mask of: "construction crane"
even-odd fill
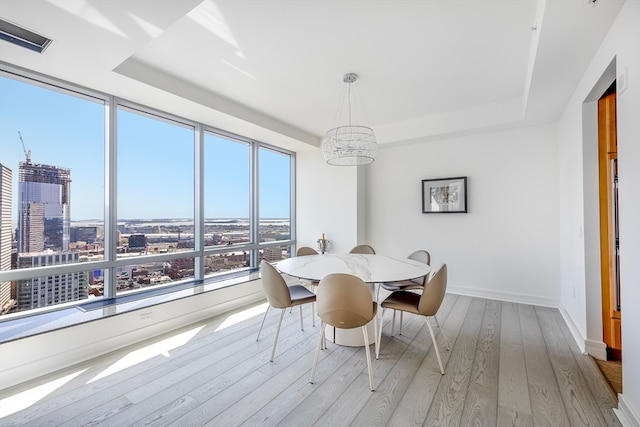
[[[31,160],[30,158],[31,154],[31,150],[27,150],[27,149],[23,140],[23,138],[20,131],[18,131],[19,137],[22,144],[23,149],[25,154],[27,164],[31,164]]]

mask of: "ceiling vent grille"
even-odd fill
[[[52,40],[9,22],[2,19],[0,19],[0,39],[4,40],[31,50],[41,53],[45,50],[52,41]]]

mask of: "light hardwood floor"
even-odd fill
[[[255,340],[265,305],[239,310],[159,337],[7,390],[0,393],[0,426],[142,426],[147,425],[206,426],[404,426],[521,426],[619,426],[611,407],[616,407],[616,399],[591,358],[580,353],[558,310],[447,294],[438,317],[452,348],[446,352],[441,335],[437,335],[446,375],[441,375],[423,317],[404,315],[403,335],[390,336],[390,311],[386,313],[379,360],[372,360],[376,392],[370,392],[363,348],[342,347],[330,343],[321,355],[314,385],[308,382],[319,327],[312,327],[309,307],[305,307],[305,331],[300,331],[298,310],[285,315],[274,362],[268,362],[279,313],[271,309],[259,342]],[[242,321],[242,313],[254,315]]]

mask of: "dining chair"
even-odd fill
[[[440,307],[446,293],[447,281],[447,264],[443,264],[430,279],[425,286],[421,294],[406,290],[398,290],[393,292],[380,304],[382,308],[382,316],[380,322],[379,335],[377,340],[376,355],[376,359],[378,357],[385,310],[388,308],[399,311],[424,316],[433,343],[441,373],[444,374],[444,370],[433,330],[429,321],[429,317],[435,316]],[[441,329],[441,335],[444,336]]]
[[[316,250],[310,247],[309,247],[304,246],[297,249],[296,256],[300,256],[317,255],[319,254]]]
[[[299,257],[302,256],[319,255],[319,253],[314,249],[310,247],[303,246],[298,248],[295,255]],[[299,279],[300,284],[304,286],[309,286],[312,288],[318,285],[319,281],[315,280],[305,279]]]
[[[370,290],[359,277],[342,273],[334,273],[326,276],[321,280],[316,294],[318,315],[321,319],[321,326],[313,362],[310,383],[313,384],[320,351],[324,341],[324,330],[327,325],[342,329],[362,328],[369,376],[370,388],[374,392],[374,387],[368,336],[366,325],[374,319],[374,334],[377,338],[377,323],[375,319],[377,311],[377,304],[372,299]]]
[[[399,290],[422,290],[425,282],[427,280],[428,274],[420,277],[408,280],[393,282],[381,282],[377,288],[377,296],[375,299],[379,301],[379,292],[381,288],[391,292]],[[407,258],[429,265],[430,265],[431,257],[429,252],[425,250],[418,250],[411,253]],[[400,313],[400,325],[399,334],[402,335],[403,316],[403,312]],[[395,328],[395,312],[394,310],[392,324],[392,335],[394,334]]]
[[[302,305],[308,303],[316,302],[316,295],[301,285],[296,285],[288,286],[280,273],[269,263],[263,260],[260,265],[261,277],[262,285],[269,304],[266,311],[261,324],[256,341],[258,340],[270,307],[279,308],[281,312],[276,332],[270,360],[272,362],[274,358],[277,343],[282,320],[287,307],[300,306],[300,316],[301,330],[303,330],[303,324]],[[314,309],[312,303],[312,320],[313,326],[315,326],[315,318]]]
[[[373,254],[375,255],[376,253],[372,246],[365,244],[360,244],[362,245],[358,245],[351,249],[350,253],[355,254]]]

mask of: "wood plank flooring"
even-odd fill
[[[312,327],[310,307],[305,307],[305,330],[301,331],[297,309],[285,315],[274,362],[268,362],[279,314],[278,310],[270,310],[259,342],[255,339],[266,304],[247,307],[162,336],[0,392],[0,426],[400,426],[620,426],[613,412],[617,400],[590,357],[579,352],[559,312],[554,309],[447,294],[438,316],[451,348],[447,351],[440,331],[433,324],[446,375],[440,374],[435,353],[424,318],[405,314],[402,335],[390,336],[391,312],[386,312],[379,360],[372,360],[376,392],[370,392],[364,349],[331,345],[321,353],[314,385],[308,382],[319,326]]]

